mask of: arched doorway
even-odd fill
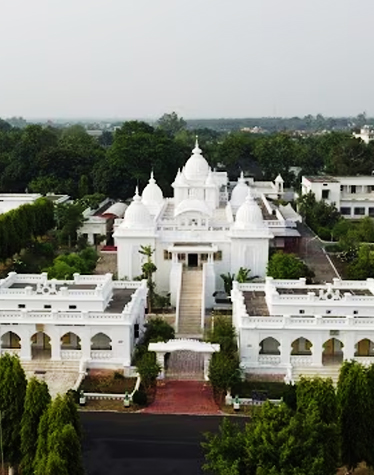
[[[262,355],[280,355],[280,351],[279,346],[280,348],[280,342],[274,338],[273,337],[269,337],[264,339],[260,342],[260,349],[259,354]]]
[[[91,340],[91,350],[111,350],[112,348],[111,341],[110,337],[103,333],[97,333]]]
[[[323,345],[322,362],[323,365],[338,365],[342,363],[344,355],[343,352],[343,343],[339,340],[335,338],[328,339]]]
[[[291,353],[292,356],[301,355],[306,356],[310,356],[312,355],[311,346],[312,348],[312,343],[307,339],[303,337],[299,337],[299,338],[293,341],[291,345],[292,348]]]
[[[21,346],[21,340],[19,336],[15,333],[11,331],[7,331],[9,332],[4,333],[1,338],[1,349],[4,350],[9,353],[19,354]]]
[[[355,352],[354,356],[357,357],[374,357],[374,342],[369,339],[361,339],[355,346]]]
[[[81,350],[81,341],[80,337],[76,334],[72,332],[68,332],[61,337],[61,350]]]
[[[51,359],[51,348],[50,337],[42,331],[35,333],[31,338],[31,351],[32,359]]]

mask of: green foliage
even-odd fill
[[[339,416],[341,443],[341,454],[342,462],[351,470],[355,468],[361,461],[373,462],[372,450],[373,444],[372,429],[370,424],[372,421],[372,407],[374,394],[369,394],[368,378],[365,370],[362,365],[354,361],[349,362],[345,361],[341,367],[337,390],[337,394],[339,409]],[[372,388],[372,379],[370,379],[370,388]],[[370,378],[371,376],[373,370],[370,370]]]
[[[27,387],[21,426],[21,449],[22,457],[21,466],[23,475],[34,475],[34,461],[36,454],[37,447],[38,427],[41,418],[51,400],[49,393],[47,384],[44,382],[40,382],[35,378],[33,378],[28,382]]]
[[[180,119],[175,112],[170,113],[165,113],[157,122],[157,126],[171,136],[175,135],[186,127],[187,123],[182,117]]]
[[[317,404],[310,404],[306,413],[299,412],[295,413],[284,404],[276,406],[266,401],[246,425],[244,430],[226,420],[221,424],[219,433],[215,435],[209,434],[205,435],[207,441],[202,444],[204,449],[206,462],[204,469],[218,475],[233,473],[240,475],[330,475],[336,472],[337,462],[337,441],[336,424],[330,424],[321,419]],[[229,472],[232,465],[233,471]]]
[[[44,270],[48,273],[48,278],[65,279],[72,279],[74,274],[74,273],[85,274],[92,274],[95,269],[98,258],[98,255],[94,248],[89,248],[89,247],[79,252],[61,255],[55,258],[53,262],[53,265]]]
[[[250,277],[250,274],[251,270],[243,267],[240,267],[237,274],[232,273],[234,274],[229,273],[220,275],[224,283],[224,288],[226,295],[230,295],[233,286],[233,282],[236,281],[240,283],[244,283],[249,282],[255,278],[256,277]]]
[[[53,203],[45,199],[40,199],[31,204],[26,204],[21,206],[16,209],[0,215],[0,259],[5,259],[11,257],[16,253],[18,253],[31,242],[34,237],[43,235],[54,226]]]
[[[230,319],[221,315],[217,315],[219,316],[214,317],[214,322],[213,329],[209,333],[208,337],[208,341],[212,343],[216,343],[220,345],[220,351],[229,355],[235,355],[237,351],[237,346],[236,339],[237,337],[235,329],[232,324]]]
[[[55,463],[59,462],[59,471],[56,473],[69,473],[69,475],[83,475],[84,471],[81,453],[81,430],[79,418],[75,404],[70,394],[63,397],[58,395],[49,406],[48,409],[41,418],[38,430],[38,437],[37,450],[34,465],[35,475],[44,475],[47,466],[55,467]]]
[[[218,475],[240,475],[244,473],[245,440],[244,433],[236,423],[231,422],[228,418],[224,418],[219,427],[219,434],[214,434],[208,433],[204,434],[206,441],[201,444],[205,454],[205,463],[202,467],[204,471]]]
[[[302,260],[293,254],[289,254],[279,251],[274,253],[269,260],[267,268],[267,274],[275,279],[298,279],[304,277],[310,279],[315,275]]]
[[[150,245],[141,245],[139,252],[142,255],[146,257],[146,262],[142,266],[142,274],[141,278],[147,280],[148,292],[147,298],[148,302],[148,312],[151,313],[155,292],[155,284],[152,277],[154,272],[158,269],[152,261],[152,256],[155,251]]]
[[[160,372],[161,368],[156,359],[156,354],[153,352],[145,352],[141,358],[139,358],[136,364],[137,370],[141,378],[142,383],[146,391],[155,384],[156,379]]]
[[[148,401],[146,392],[144,390],[138,389],[140,390],[135,391],[132,398],[132,402],[136,405],[141,406],[146,406]]]
[[[18,464],[21,460],[21,422],[24,409],[26,389],[27,384],[24,371],[19,361],[18,357],[7,354],[0,357],[0,408],[2,420],[2,433],[3,449],[5,461],[12,465]]]
[[[374,252],[367,245],[361,245],[358,250],[357,255],[349,264],[347,268],[347,275],[349,279],[358,280],[363,280],[374,277]]]
[[[209,366],[209,380],[212,385],[218,399],[220,402],[229,389],[240,381],[241,374],[239,366],[239,359],[237,355],[229,355],[222,351],[213,354]]]
[[[83,212],[85,207],[79,202],[74,203],[60,204],[59,203],[56,207],[57,234],[60,244],[71,246],[76,243],[77,239],[77,233],[78,229],[82,226],[84,221]]]

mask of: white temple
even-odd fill
[[[247,186],[242,173],[229,198],[227,173],[213,171],[204,157],[196,139],[196,145],[182,170],[179,170],[172,186],[174,190],[174,198],[165,198],[152,173],[148,184],[140,197],[137,189],[132,202],[126,212],[123,220],[116,220],[114,237],[118,252],[118,278],[132,279],[140,275],[143,256],[138,252],[141,245],[151,245],[155,251],[153,259],[157,267],[156,282],[158,291],[173,291],[173,284],[178,264],[182,264],[183,268],[202,268],[206,263],[207,287],[213,291],[222,289],[221,273],[236,273],[242,267],[250,269],[252,276],[265,277],[268,258],[269,242],[276,238],[284,243],[285,237],[296,237],[295,223],[265,209],[271,207],[262,192],[258,197],[254,186]],[[266,182],[268,189],[276,197],[283,192],[283,180],[278,176],[275,182]],[[270,219],[265,220],[258,201],[262,204],[265,212]]]

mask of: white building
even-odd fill
[[[331,284],[319,285],[306,285],[305,279],[290,281],[267,278],[265,284],[235,284],[232,292],[233,314],[233,323],[237,331],[242,365],[246,372],[258,374],[276,375],[289,381],[298,379],[301,374],[330,376],[336,381],[341,361],[354,359],[364,364],[374,364],[374,278],[363,281],[343,281],[335,278]]]
[[[100,242],[105,244],[112,239],[113,228],[114,220],[118,218],[123,218],[125,212],[127,208],[126,203],[119,202],[113,203],[108,197],[102,202],[100,203],[97,209],[91,209],[90,207],[84,210],[83,215],[84,220],[83,224],[79,230],[79,234],[87,238],[88,244],[92,245],[97,244],[97,238],[105,235],[105,239]]]
[[[0,193],[0,214],[2,214],[17,208],[22,205],[27,204],[32,204],[38,199],[42,197],[42,195],[37,193]],[[62,203],[69,199],[68,195],[59,195],[49,194],[45,197],[56,203]]]
[[[146,281],[135,282],[113,281],[111,274],[101,275],[83,275],[75,274],[73,280],[48,280],[47,274],[19,274],[11,272],[6,279],[0,280],[0,319],[1,351],[18,354],[24,363],[31,360],[50,359],[54,361],[86,361],[89,367],[129,367],[134,346],[143,330],[145,302],[147,293]]]
[[[281,210],[273,205],[268,197],[278,198],[283,192],[283,180],[279,175],[275,181],[257,184],[252,181],[249,187],[242,174],[229,197],[227,172],[212,171],[197,143],[183,169],[179,170],[173,184],[174,197],[165,199],[152,174],[148,184],[140,196],[137,189],[133,200],[126,212],[123,220],[116,220],[114,237],[118,252],[118,277],[131,279],[140,275],[143,258],[139,251],[141,245],[150,245],[155,251],[153,259],[157,267],[156,282],[158,291],[171,292],[172,302],[176,302],[176,295],[183,269],[194,268],[203,269],[203,286],[206,298],[205,307],[212,307],[212,294],[223,287],[220,273],[236,273],[240,267],[250,268],[253,276],[265,277],[268,259],[269,243],[278,247],[287,247],[287,242],[295,242],[299,236],[296,227],[296,212],[291,217],[289,208],[285,207],[284,213],[289,217],[284,217]]]
[[[302,177],[302,195],[311,192],[315,194],[317,201],[325,200],[328,204],[334,204],[344,217],[349,218],[361,218],[365,216],[369,216],[374,217],[374,176],[363,176],[341,177],[323,176],[306,177]]]
[[[367,144],[373,140],[374,140],[374,130],[369,127],[371,126],[365,125],[366,126],[362,127],[359,133],[353,133],[353,137],[359,139],[360,139]]]

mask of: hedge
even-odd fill
[[[43,235],[48,231],[54,227],[54,207],[53,202],[44,198],[40,198],[32,204],[28,204],[22,205],[15,209],[0,215],[0,259],[4,260],[13,256],[27,246],[32,238]]]

